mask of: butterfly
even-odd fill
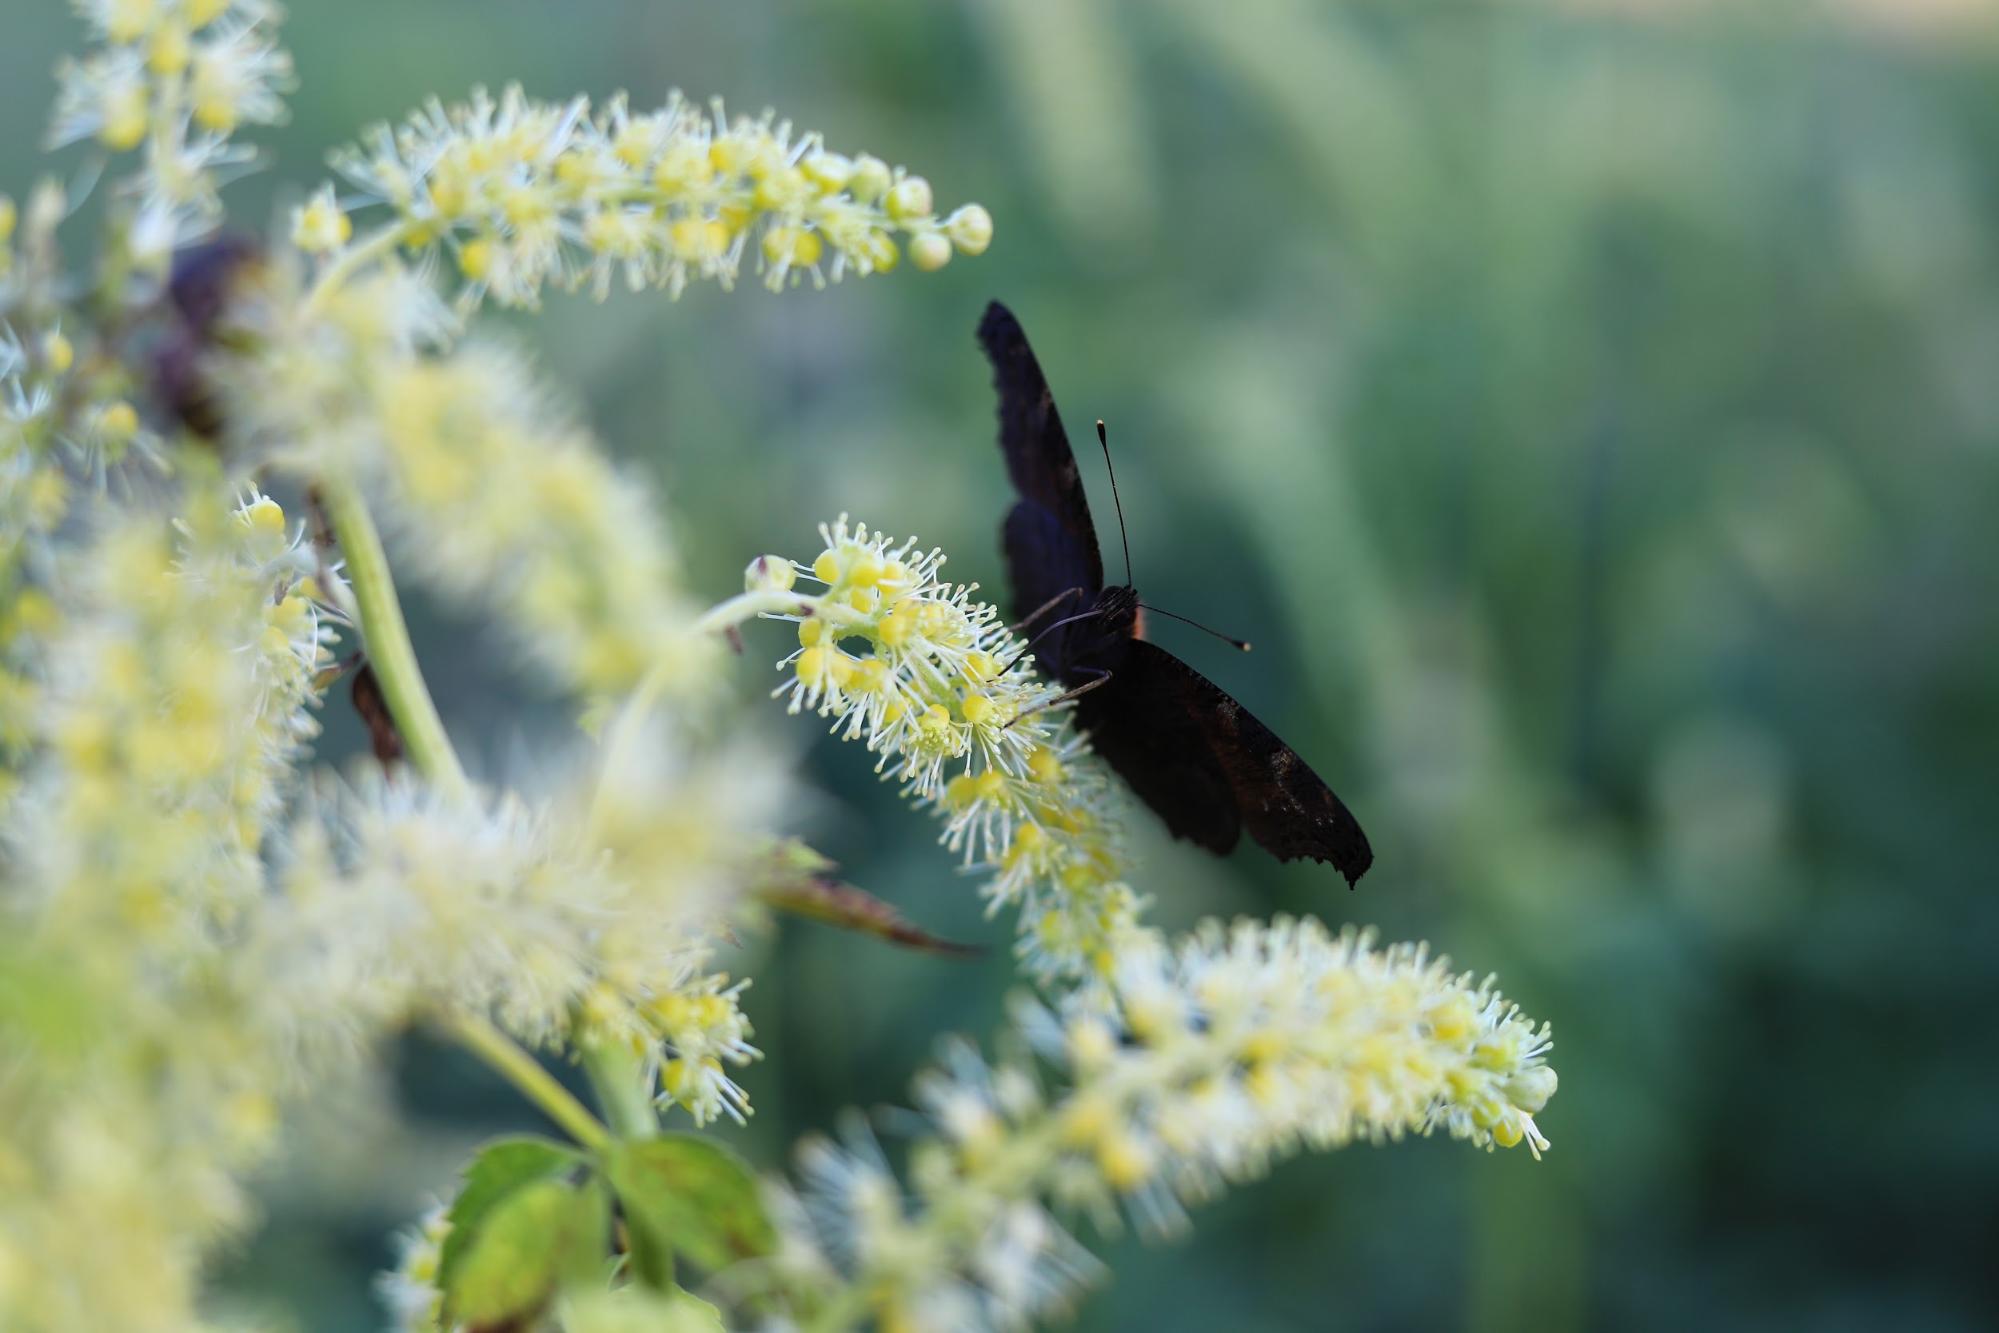
[[[986,308],[977,336],[992,366],[998,400],[999,442],[1018,499],[1004,520],[1001,542],[1014,593],[1014,619],[1023,635],[1034,623],[1055,616],[1030,640],[1039,665],[1063,683],[1092,746],[1163,820],[1172,834],[1221,855],[1235,848],[1243,830],[1282,861],[1308,857],[1333,864],[1351,885],[1372,865],[1373,853],[1357,820],[1333,791],[1296,753],[1236,700],[1169,652],[1144,638],[1144,607],[1130,584],[1106,586],[1099,545],[1075,459],[1045,378],[1016,317],[996,301]]]

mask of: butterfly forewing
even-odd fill
[[[1013,587],[1015,620],[1026,617],[1057,596],[1079,589],[1069,603],[1047,614],[1047,623],[1088,609],[1104,582],[1101,555],[1077,464],[1045,378],[1016,318],[996,301],[987,307],[977,335],[992,366],[998,405],[1001,447],[1013,486],[1020,497],[1004,523],[1003,543]],[[1055,630],[1036,647],[1043,665],[1060,676],[1065,665],[1066,631]]]

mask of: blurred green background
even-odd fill
[[[518,78],[534,93],[718,94],[923,171],[945,207],[977,199],[998,221],[987,257],[829,290],[560,301],[517,327],[617,450],[660,484],[702,591],[720,598],[760,550],[812,556],[815,524],[842,511],[947,546],[957,576],[1000,586],[994,530],[1006,502],[974,322],[994,295],[1020,313],[1074,428],[1111,421],[1138,580],[1150,599],[1256,641],[1251,658],[1170,624],[1158,636],[1261,713],[1347,795],[1376,841],[1378,866],[1351,896],[1328,868],[1205,858],[1137,820],[1157,918],[1294,910],[1432,940],[1554,1023],[1562,1088],[1543,1120],[1556,1148],[1544,1163],[1433,1141],[1298,1160],[1200,1214],[1191,1244],[1102,1243],[1116,1278],[1079,1311],[1081,1328],[1989,1327],[1999,1316],[1999,1067],[1985,1022],[1999,1005],[1999,801],[1999,14],[1967,0],[1735,5],[1122,0],[826,0],[810,5],[313,0],[285,28],[303,79],[270,171],[235,188],[239,218],[261,224],[318,178],[324,149],[424,98]],[[940,932],[997,946],[965,965],[790,925],[745,960],[764,1061],[744,1077],[759,1112],[740,1140],[764,1164],[843,1105],[894,1102],[941,1031],[991,1032],[1013,979],[999,925],[859,752],[764,704],[748,715],[801,749],[827,799],[801,823],[855,878]],[[532,1122],[503,1088],[447,1051],[412,1040],[377,1093],[333,1090],[266,1191],[268,1223],[223,1275],[236,1300],[329,1333],[376,1324],[366,1284],[402,1224],[480,1135]],[[449,722],[489,772],[510,771],[556,734],[549,707],[476,629],[428,606],[417,629]],[[17,194],[35,172],[53,61],[78,35],[59,5],[12,3],[0,69],[0,181]],[[752,630],[742,692],[756,699],[786,637]],[[357,743],[343,707],[329,708],[329,754]],[[1083,455],[1101,520],[1110,494]]]

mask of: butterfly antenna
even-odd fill
[[[1096,431],[1102,447],[1111,484],[1113,489],[1114,503],[1119,521],[1121,541],[1126,569],[1126,586],[1132,586],[1131,569],[1128,540],[1121,508],[1121,501],[1116,484],[1114,469],[1108,447],[1105,422],[1099,418],[1096,422]]]
[[[1240,651],[1247,652],[1251,651],[1252,646],[1248,641],[1235,638],[1220,632],[1187,617],[1146,604],[1140,603],[1141,608],[1147,612],[1165,616],[1187,624],[1231,644]]]

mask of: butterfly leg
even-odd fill
[[[1070,689],[1055,697],[1022,712],[1006,723],[1002,730],[1009,729],[1017,723],[1042,711],[1074,700],[1108,683],[1112,678],[1111,671],[1079,666],[1078,670],[1095,672],[1095,678],[1082,685]]]
[[[1095,608],[1089,611],[1061,619],[1045,627],[989,679],[988,683],[1003,677],[1015,665],[1031,652],[1034,646],[1055,630],[1067,625],[1094,618],[1100,614]]]
[[[1024,618],[1013,627],[1015,633],[1024,633],[1028,627],[1069,599],[1083,594],[1085,590],[1077,585],[1053,596]]]
[[[1035,644],[1055,629],[1080,619],[1086,619],[1095,612],[1086,612],[1081,615],[1064,618],[1045,627],[1031,639],[988,680],[996,680],[1005,675],[1032,650]],[[1024,618],[1013,627],[1015,633],[1023,633],[1028,626],[1066,601],[1085,592],[1082,587],[1072,587],[1050,599]]]

